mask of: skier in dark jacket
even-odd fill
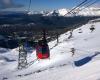
[[[95,29],[94,26],[95,25],[91,25],[90,29],[92,33]]]

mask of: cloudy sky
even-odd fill
[[[81,2],[85,0],[32,0],[31,6],[31,10],[38,10],[36,11],[41,10],[49,10],[63,8],[71,8],[75,6]],[[0,0],[0,10],[19,10],[23,11],[28,9],[29,1],[31,0]],[[99,2],[93,6],[99,6],[100,4],[100,0],[98,0]],[[94,1],[96,0],[92,0],[90,1]]]

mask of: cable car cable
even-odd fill
[[[79,11],[81,11],[91,6],[92,5],[93,5],[98,2],[100,1],[100,0],[99,1],[97,0],[92,3],[88,5],[80,10]],[[80,12],[78,12],[78,13],[79,13]]]
[[[82,6],[81,4],[81,7],[86,5],[90,3],[90,2],[94,0],[89,0],[88,2],[83,4]]]
[[[82,7],[83,7],[91,2],[93,0],[89,0],[86,4],[85,2],[84,4],[77,8],[75,8],[79,10],[81,6]]]
[[[96,1],[88,5],[84,8],[82,10],[86,8],[91,6],[92,5],[93,5],[98,2],[100,1],[100,0],[99,1],[97,0]]]
[[[26,11],[30,12],[31,4],[31,2],[33,1],[29,0],[28,10]]]
[[[78,7],[79,7],[83,4],[89,0],[85,0],[79,4],[68,12],[67,14],[69,14],[73,11]],[[66,15],[66,14],[65,13],[65,15]]]

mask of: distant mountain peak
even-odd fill
[[[27,13],[30,15],[35,14],[42,14],[44,16],[100,16],[100,8],[92,7],[89,8],[81,7],[82,8],[78,8],[71,13],[70,14],[66,14],[71,10],[64,8],[50,11],[39,11],[41,12],[37,11],[39,12],[33,11],[35,12],[31,12]]]

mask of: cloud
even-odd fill
[[[11,8],[19,8],[24,6],[20,4],[16,4],[12,1],[14,0],[0,0],[0,9],[4,9]]]

